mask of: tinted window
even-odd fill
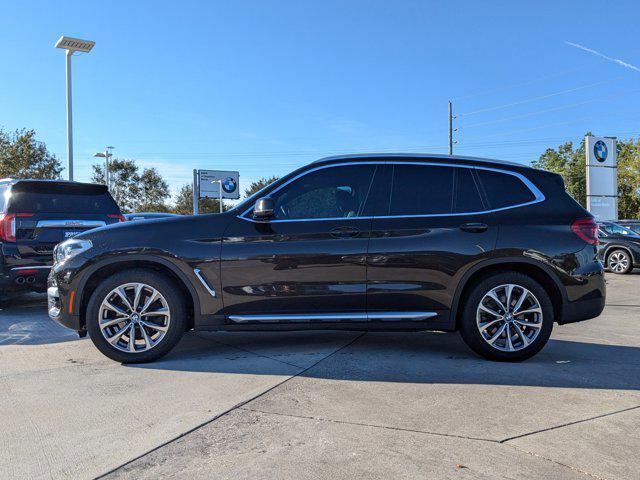
[[[453,184],[453,168],[449,167],[418,165],[394,165],[389,215],[446,214],[452,212]]]
[[[454,213],[476,212],[484,209],[483,203],[471,169],[465,168],[455,168]]]
[[[272,195],[276,208],[275,219],[337,218],[343,218],[360,216],[367,197],[376,165],[353,165],[324,168],[307,174],[299,178]]]
[[[96,213],[115,214],[119,213],[119,209],[115,202],[103,186],[95,185],[88,185],[48,184],[44,182],[36,183],[25,182],[14,185],[11,189],[11,194],[9,200],[9,208],[11,212],[36,213],[40,212],[63,213]]]
[[[502,208],[522,204],[532,201],[536,198],[531,191],[518,177],[509,174],[486,170],[478,169],[477,172],[492,209]]]

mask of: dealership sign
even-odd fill
[[[235,171],[202,170],[198,170],[198,174],[199,198],[209,198],[240,199],[239,186],[239,172]]]
[[[603,137],[585,136],[586,161],[587,208],[598,220],[617,220],[618,214],[617,162],[616,137]]]

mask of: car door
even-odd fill
[[[241,323],[333,321],[366,320],[366,266],[365,259],[372,218],[363,214],[377,166],[374,162],[357,164],[323,165],[309,170],[278,187],[268,195],[274,200],[275,215],[267,221],[254,221],[251,209],[232,220],[222,237],[221,272],[224,306],[228,321]]]
[[[491,253],[495,246],[498,228],[487,216],[480,214],[486,208],[474,169],[440,164],[394,162],[388,165],[389,196],[384,211],[373,218],[367,260],[368,272],[367,305],[370,318],[375,321],[376,317],[386,320],[423,320],[426,314],[449,309],[457,286],[466,266]]]

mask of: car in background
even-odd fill
[[[133,221],[148,220],[160,218],[175,217],[181,215],[171,213],[161,212],[138,212],[134,213],[130,213],[124,214],[125,221]]]
[[[598,257],[605,267],[613,273],[620,274],[626,274],[631,272],[635,268],[640,267],[640,235],[629,229],[615,222],[598,222],[599,242],[598,253]]]
[[[90,229],[124,221],[118,206],[104,185],[54,180],[38,180],[6,179],[0,181],[0,296],[15,291],[25,290],[46,291],[46,280],[52,264],[52,256],[54,248],[58,243]]]
[[[225,213],[160,219],[152,222],[130,222],[86,232],[57,246],[49,281],[49,315],[53,320],[82,334],[88,333],[96,347],[109,358],[126,363],[149,362],[169,353],[186,330],[383,330],[390,331],[459,330],[470,349],[491,360],[520,361],[535,355],[546,344],[554,326],[598,317],[606,304],[603,265],[597,260],[597,227],[593,217],[567,193],[560,175],[512,163],[453,156],[384,154],[328,158],[293,171]]]
[[[633,231],[635,233],[640,235],[640,220],[636,220],[630,219],[628,220],[617,220],[616,223],[628,229]]]

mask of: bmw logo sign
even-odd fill
[[[594,145],[593,149],[595,157],[597,161],[603,163],[606,159],[608,154],[608,150],[606,145],[602,140],[598,140]]]
[[[227,177],[227,178],[223,180],[222,185],[223,190],[228,193],[231,193],[235,191],[237,187],[237,185],[235,181],[232,177]],[[606,146],[605,148],[605,153],[606,151]]]

